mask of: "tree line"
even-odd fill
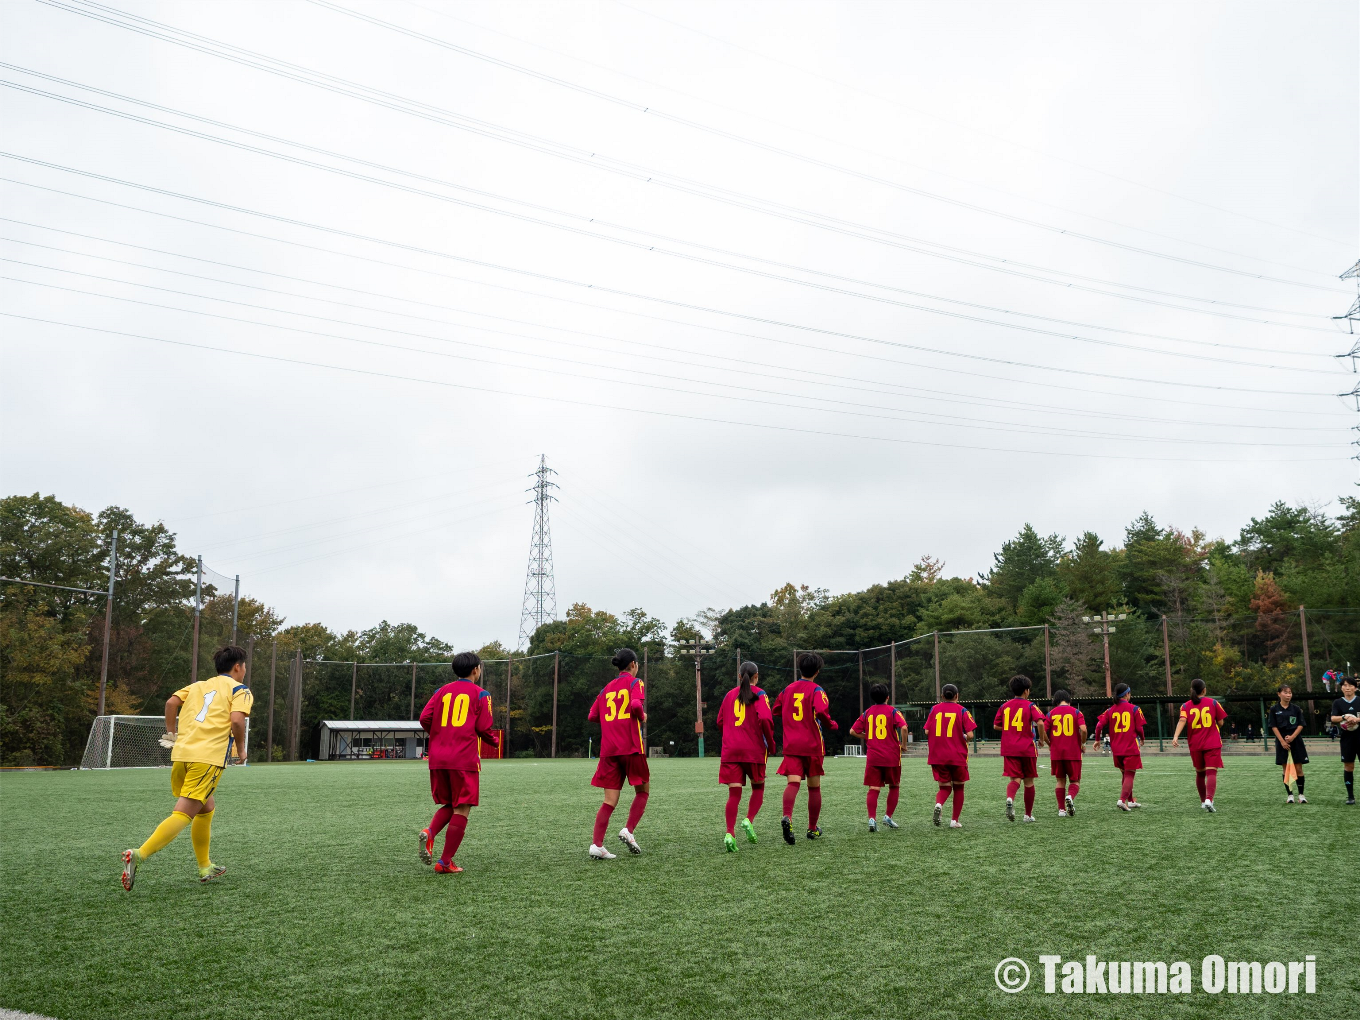
[[[1015,672],[1044,677],[1044,631],[951,632],[1048,625],[1047,655],[1054,681],[1081,697],[1104,694],[1102,642],[1080,618],[1105,612],[1128,614],[1111,639],[1112,676],[1146,695],[1165,692],[1163,616],[1176,694],[1198,675],[1220,694],[1268,692],[1282,681],[1303,684],[1303,604],[1313,677],[1360,659],[1360,499],[1341,497],[1339,514],[1278,502],[1229,541],[1161,525],[1144,512],[1131,522],[1117,545],[1087,531],[1072,541],[1025,526],[994,555],[991,569],[974,577],[946,576],[944,563],[924,555],[905,577],[836,596],[806,585],[786,584],[759,604],[701,611],[669,626],[640,608],[617,614],[578,603],[534,634],[529,648],[512,651],[493,641],[478,650],[485,660],[555,653],[559,656],[488,669],[488,682],[515,754],[547,754],[551,747],[552,680],[556,666],[559,754],[583,753],[590,738],[584,711],[608,675],[604,659],[626,644],[648,659],[652,707],[648,743],[682,755],[695,753],[696,692],[694,658],[677,654],[677,641],[697,638],[713,646],[701,663],[700,692],[709,754],[718,751],[712,718],[741,657],[761,663],[763,685],[775,692],[791,678],[794,651],[830,649],[823,678],[843,729],[858,713],[863,686],[876,678],[895,683],[899,703],[932,699],[937,665],[932,634],[941,632],[938,669],[969,698],[991,700]],[[151,715],[190,676],[195,566],[163,523],[145,524],[119,506],[93,513],[35,493],[0,499],[0,576],[98,592],[107,585],[110,535],[118,528],[118,576],[113,603],[106,712]],[[105,599],[60,589],[0,583],[0,766],[78,763],[96,708],[103,649]],[[409,705],[409,675],[392,670],[323,669],[322,662],[407,663],[446,660],[454,649],[411,623],[381,623],[362,631],[336,632],[318,622],[291,624],[276,610],[244,594],[239,603],[238,635],[257,641],[256,676],[270,646],[282,664],[299,652],[309,662],[305,743],[314,741],[319,718],[347,716],[353,682],[360,717],[404,717]],[[230,637],[232,593],[207,590],[200,624],[200,676],[211,670],[211,651]],[[426,670],[416,684],[425,697],[439,678]]]

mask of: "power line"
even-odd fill
[[[528,395],[521,392],[353,367],[240,350],[140,334],[14,313],[0,310],[0,316],[191,349],[203,350],[259,360],[445,388],[515,397],[657,417],[745,427],[769,431],[847,439],[867,440],[902,445],[964,449],[995,453],[1019,453],[1049,456],[1141,461],[1160,463],[1233,463],[1222,459],[1143,457],[1110,454],[1106,452],[1089,453],[974,446],[820,430],[710,417],[622,405],[617,402],[595,403],[547,394]],[[1282,461],[1252,461],[1258,463],[1333,462],[1334,458],[1306,458],[1292,457]]]
[[[46,5],[124,29],[359,100],[519,146],[627,176],[675,188],[679,184],[703,190],[695,193],[712,197],[724,189],[653,170],[614,158],[459,114],[437,106],[402,97],[165,24],[85,0],[75,0],[85,6],[76,7],[53,0],[37,0]],[[1269,276],[1165,254],[1038,223],[998,212],[999,216],[1079,238],[1221,272],[1303,288],[1330,291],[1331,287]],[[115,15],[137,24],[114,20]],[[1300,272],[1318,272],[1292,266]],[[913,190],[886,182],[903,190]]]

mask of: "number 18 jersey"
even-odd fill
[[[427,763],[429,768],[473,772],[480,771],[479,736],[490,740],[494,728],[490,694],[471,680],[457,679],[438,689],[421,712],[420,723],[430,735]]]
[[[866,764],[882,767],[897,767],[901,765],[901,746],[899,740],[899,729],[906,726],[905,718],[891,705],[882,704],[873,706],[866,710],[851,727],[851,733],[855,735],[863,734],[866,744]]]

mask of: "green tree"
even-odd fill
[[[1041,538],[1030,523],[1026,523],[1016,538],[1004,543],[1000,552],[994,554],[994,568],[985,578],[989,592],[1004,601],[1010,608],[1015,609],[1023,592],[1035,581],[1054,576],[1064,548],[1064,540],[1057,534]]]
[[[1063,583],[1071,597],[1088,610],[1098,613],[1114,604],[1120,593],[1118,573],[1123,554],[1102,549],[1103,542],[1094,532],[1086,531],[1076,542],[1070,551],[1062,557],[1056,568],[1057,577]]]

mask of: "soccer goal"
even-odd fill
[[[171,751],[158,743],[165,730],[164,716],[105,715],[96,717],[92,726],[80,767],[86,769],[135,768],[168,767],[171,763]],[[248,750],[249,736],[249,718],[246,718],[246,744]]]

